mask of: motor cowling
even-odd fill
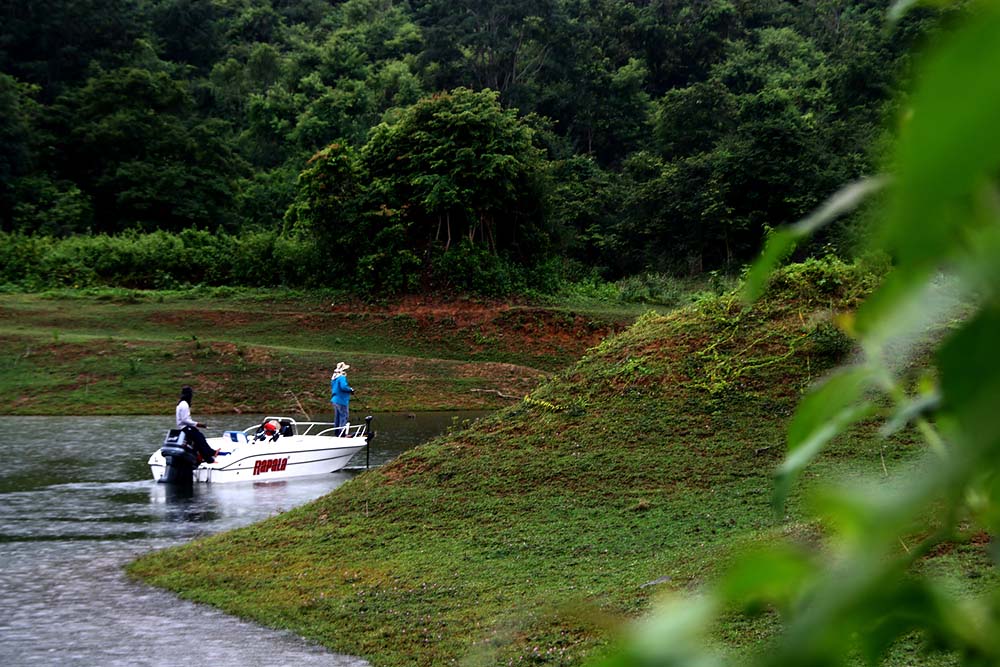
[[[183,431],[174,429],[169,432],[160,451],[165,461],[164,471],[158,482],[182,486],[193,486],[193,471],[198,465],[197,457],[194,451],[186,445]]]

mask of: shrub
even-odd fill
[[[848,264],[833,256],[828,255],[821,258],[809,258],[800,263],[790,265],[777,270],[768,282],[768,289],[770,293],[790,292],[820,299],[861,297],[871,292],[880,280],[880,276],[860,264]]]
[[[810,332],[811,350],[818,356],[832,362],[841,362],[855,347],[855,343],[850,337],[832,323],[828,322],[821,322]]]
[[[438,254],[432,262],[432,280],[435,286],[460,290],[491,297],[500,297],[509,295],[524,288],[524,281],[521,275],[521,270],[512,263],[499,256],[492,253],[481,245],[465,241],[460,244]]]

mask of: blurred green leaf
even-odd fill
[[[968,255],[981,240],[993,238],[996,219],[996,195],[983,197],[1000,166],[1000,133],[995,130],[1000,113],[1000,45],[1000,6],[995,2],[972,3],[971,20],[924,63],[923,74],[902,127],[896,157],[896,172],[890,192],[889,211],[880,235],[881,244],[895,257],[896,270],[857,313],[857,329],[868,349],[881,353],[887,345],[912,344],[926,334],[929,323],[953,316],[954,307],[963,297],[964,287],[944,284],[936,272],[963,256],[959,263],[968,274]],[[896,3],[899,11],[913,3]],[[989,271],[979,270],[979,274],[989,276]]]
[[[875,243],[893,257],[894,271],[857,313],[854,330],[866,354],[865,365],[842,369],[801,401],[788,433],[788,455],[776,474],[775,503],[780,508],[799,473],[835,436],[876,411],[866,393],[878,387],[895,405],[894,416],[883,431],[890,434],[920,416],[920,434],[937,452],[907,463],[902,474],[815,493],[814,514],[830,539],[826,544],[831,557],[818,577],[794,550],[769,549],[738,557],[718,590],[719,602],[792,604],[777,641],[760,656],[760,665],[826,667],[856,663],[857,657],[876,665],[901,638],[910,646],[915,633],[949,654],[941,662],[974,665],[998,664],[1000,653],[1000,595],[976,596],[980,589],[965,581],[954,595],[919,574],[937,566],[951,572],[951,563],[929,565],[927,555],[960,526],[993,529],[1000,520],[995,498],[1000,497],[1000,262],[1000,200],[996,186],[1000,163],[1000,1],[959,2],[968,21],[936,34],[938,48],[924,61],[900,133],[888,211]],[[833,197],[818,213],[772,235],[762,256],[748,273],[744,295],[750,300],[762,293],[771,270],[808,234],[832,219],[864,193],[857,190]],[[658,622],[670,621],[669,632],[649,624],[643,642],[660,637],[660,651],[646,645],[633,664],[697,664],[709,654],[695,652],[679,636],[690,617],[670,618],[680,606],[677,602]],[[928,387],[912,399],[903,379],[937,347],[941,405]],[[944,5],[944,1],[897,0],[890,10],[895,19],[917,4]],[[948,330],[957,332],[941,345]]]
[[[920,5],[943,6],[949,4],[956,4],[956,0],[897,0],[890,8],[888,15],[889,20],[893,22],[897,21],[913,8]]]
[[[866,596],[863,607],[859,611],[859,618],[865,630],[858,633],[861,654],[868,665],[877,665],[890,647],[904,635],[919,628],[936,636],[942,634],[939,621],[941,615],[935,612],[940,599],[924,580],[903,579],[898,585],[893,581],[884,581]]]
[[[939,355],[939,363],[942,376],[943,409],[956,418],[964,440],[989,443],[995,448],[1000,442],[1000,420],[997,415],[1000,408],[1000,355],[997,350],[1000,343],[1000,307],[995,306],[980,314],[946,343]]]
[[[902,572],[897,572],[897,577],[883,579],[858,609],[858,614],[866,617],[865,631],[858,633],[862,654],[870,665],[878,664],[890,647],[902,637],[916,630],[920,630],[928,649],[946,650],[964,647],[966,658],[962,663],[968,665],[995,665],[1000,645],[997,635],[983,630],[994,611],[983,605],[980,601],[957,597],[946,590],[941,583],[927,578],[905,577]]]
[[[940,338],[940,329],[967,311],[969,302],[969,284],[956,276],[908,267],[899,267],[888,276],[878,290],[867,299],[858,310],[854,322],[854,329],[869,357],[884,365],[899,368],[910,362],[914,354]]]
[[[779,264],[794,248],[803,235],[798,233],[793,226],[773,231],[768,235],[764,250],[761,255],[752,265],[745,280],[743,291],[743,301],[749,303],[757,299],[763,292],[770,275]]]
[[[921,395],[900,405],[880,430],[880,436],[888,437],[904,428],[916,419],[939,407],[941,399],[940,395],[937,391]]]
[[[871,414],[873,407],[870,402],[861,400],[867,390],[873,386],[875,377],[871,369],[865,366],[856,366],[839,370],[818,387],[813,390],[801,401],[789,428],[787,440],[788,455],[778,470],[774,494],[774,504],[777,512],[782,508],[792,483],[801,471],[822,449],[828,442],[852,424]]]
[[[740,554],[721,582],[719,590],[724,600],[747,607],[768,603],[787,605],[800,593],[805,583],[814,575],[816,570],[805,553],[787,544],[779,543],[764,548]]]
[[[662,602],[654,613],[633,626],[631,636],[620,648],[596,663],[596,667],[646,667],[654,665],[661,667],[720,667],[724,664],[721,657],[705,648],[704,641],[709,625],[715,617],[718,605],[714,598],[707,596],[670,597]]]
[[[911,113],[904,122],[897,151],[895,180],[891,192],[889,217],[883,231],[885,245],[903,267],[911,267],[918,276],[921,269],[936,268],[962,244],[965,237],[962,228],[976,220],[970,214],[973,196],[1000,165],[1000,134],[995,126],[1000,115],[1000,27],[1000,9],[995,2],[976,3],[973,19],[926,63],[919,85],[913,95]]]
[[[920,0],[897,0],[890,8],[888,15],[888,18],[892,21],[897,21],[911,9],[920,3]]]

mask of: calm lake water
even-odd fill
[[[209,607],[181,601],[168,593],[127,580],[121,567],[141,553],[255,522],[322,496],[360,472],[352,471],[282,482],[197,485],[192,497],[178,497],[153,481],[145,460],[160,444],[173,418],[156,417],[4,417],[0,437],[0,664],[9,667],[24,665],[175,665],[180,659],[222,666],[307,665],[366,666],[361,659],[337,655],[293,635],[269,630],[225,615]],[[438,435],[455,422],[478,417],[482,412],[375,415],[371,465],[387,462],[405,450]],[[197,416],[210,424],[205,433],[211,437],[229,429],[243,429],[261,420],[258,416]],[[365,450],[360,451],[350,466],[365,466]],[[332,416],[312,417],[323,422]]]

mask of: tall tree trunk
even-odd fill
[[[703,259],[702,254],[699,250],[696,254],[689,254],[687,258],[689,276],[695,276],[700,275],[703,271]]]
[[[484,231],[484,241],[487,245],[489,249],[493,254],[497,254],[497,247],[495,235],[495,226],[491,216],[484,216],[482,224]]]

